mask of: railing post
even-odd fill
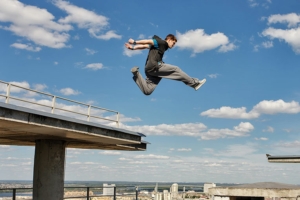
[[[117,128],[119,128],[119,112],[117,112],[117,123],[116,121],[117,125]]]
[[[114,195],[113,200],[116,200],[116,186],[114,186]]]
[[[138,187],[136,187],[136,200],[138,200]]]
[[[9,103],[9,99],[10,95],[11,84],[9,83],[7,86],[6,100],[6,103]]]
[[[87,187],[87,200],[89,200],[89,187]]]
[[[16,200],[16,189],[13,189],[13,195],[12,199],[15,200]]]
[[[90,121],[90,117],[91,105],[89,105],[88,110],[88,116],[87,121]]]
[[[53,96],[52,101],[52,108],[51,113],[54,113],[55,106],[56,100],[56,96]]]

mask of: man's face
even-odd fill
[[[173,48],[175,46],[176,42],[175,40],[168,39],[167,41],[169,48]]]

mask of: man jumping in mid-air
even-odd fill
[[[129,39],[127,44],[125,43],[126,48],[131,50],[135,50],[150,49],[147,57],[145,69],[146,79],[144,79],[140,73],[138,67],[133,67],[131,70],[134,76],[132,77],[142,92],[146,95],[150,95],[154,90],[159,83],[162,78],[166,78],[174,80],[181,81],[187,85],[197,90],[206,82],[206,79],[200,80],[191,77],[182,71],[179,67],[164,63],[162,60],[165,51],[169,48],[173,48],[177,42],[177,38],[173,35],[169,33],[164,40],[155,35],[154,35],[152,39],[138,40]]]

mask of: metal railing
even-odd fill
[[[6,95],[0,94],[0,97],[4,97],[5,99],[5,103],[9,104],[11,99],[31,104],[46,107],[51,109],[51,113],[54,113],[56,109],[57,110],[58,110],[75,114],[83,116],[85,116],[88,122],[92,118],[114,122],[116,123],[117,127],[119,127],[119,112],[99,107],[72,100],[54,95],[47,93],[34,90],[14,84],[10,83],[4,82],[0,80],[0,84],[3,84],[7,86],[6,93]],[[39,94],[44,95],[51,98],[51,106],[49,105],[43,104],[33,101],[27,100],[23,98],[20,98],[16,96],[12,96],[11,93],[11,87],[14,87],[25,90],[30,92]],[[62,108],[57,107],[56,104],[58,99],[77,104],[77,105],[86,106],[87,108],[87,112],[85,113],[70,110]],[[111,119],[94,115],[91,114],[91,109],[96,109],[107,112],[115,113],[116,115],[116,120]]]
[[[97,197],[113,197],[113,200],[117,200],[117,196],[131,196],[135,197],[132,199],[138,200],[138,187],[134,186],[132,186],[132,190],[136,190],[133,192],[130,193],[132,194],[117,194],[117,187],[115,186],[113,187],[64,187],[64,189],[84,189],[86,193],[86,195],[67,196],[65,194],[63,199],[83,199],[90,200],[90,198]],[[33,188],[0,188],[0,191],[11,191],[12,197],[11,195],[12,200],[17,200],[18,194],[17,190],[23,190],[21,191],[28,190],[33,190]],[[102,189],[104,188],[113,188],[113,194],[109,195],[100,194],[96,195],[90,192],[94,189]],[[4,198],[8,198],[10,197],[6,197]],[[125,187],[128,188],[128,186]]]

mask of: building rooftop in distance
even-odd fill
[[[209,188],[209,194],[214,196],[229,197],[266,197],[271,198],[275,197],[284,198],[289,198],[296,199],[296,198],[300,193],[300,186],[296,185],[287,184],[274,182],[259,182],[257,183],[247,184],[231,186],[219,187]]]
[[[252,188],[269,189],[300,189],[300,186],[289,184],[280,183],[274,182],[259,182],[257,183],[247,184],[232,186],[228,187],[231,188]]]

